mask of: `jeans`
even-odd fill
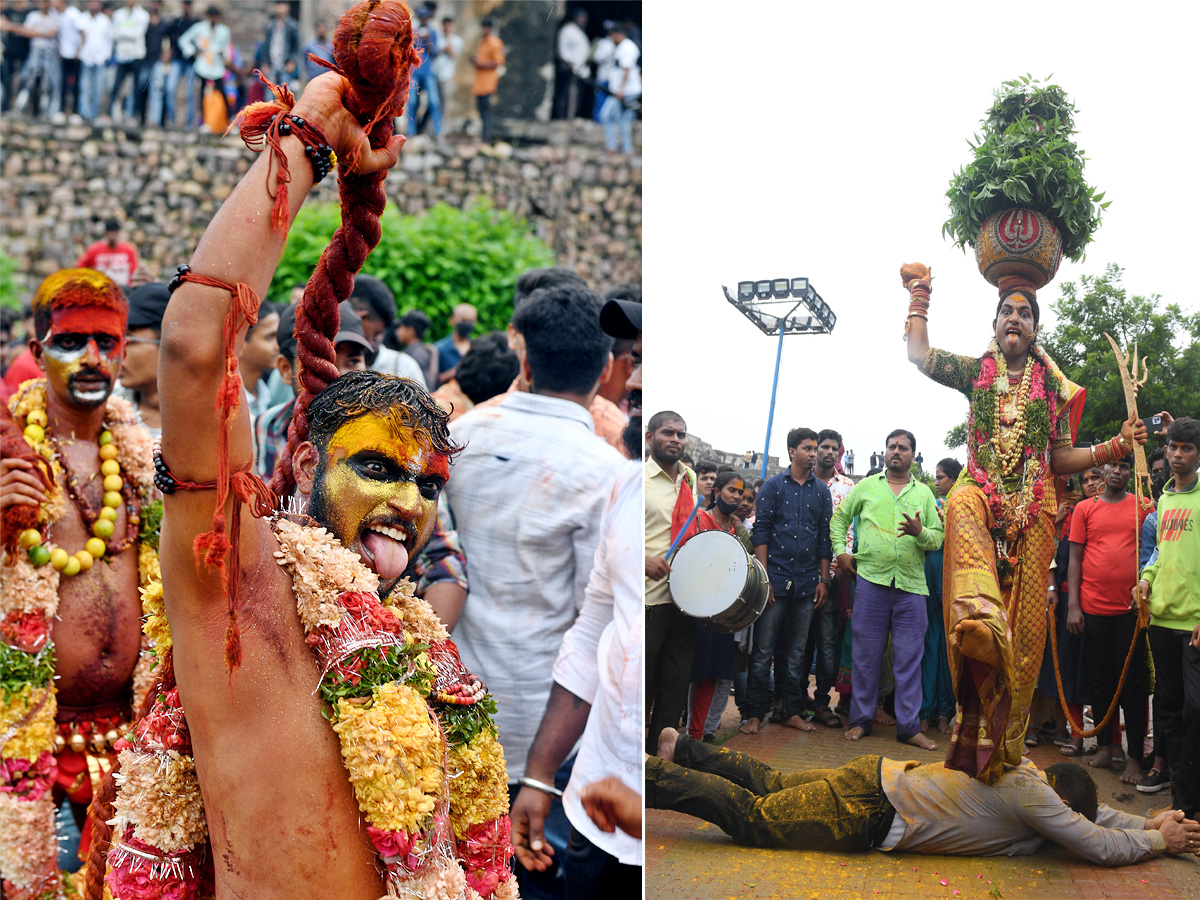
[[[80,74],[79,103],[79,113],[82,118],[89,122],[93,121],[99,114],[102,81],[104,72],[104,64],[81,64]]]
[[[686,617],[672,602],[645,607],[645,669],[647,706],[652,707],[647,743],[647,752],[655,752],[660,733],[665,727],[678,728],[687,699],[689,680],[694,658],[696,639],[696,620]]]
[[[476,103],[481,122],[481,141],[485,143],[490,142],[491,130],[493,114],[492,101],[493,95],[489,94],[487,95],[476,96]]]
[[[426,67],[413,73],[407,108],[410,126],[408,133],[414,136],[419,130],[418,108],[420,95],[425,95],[429,116],[432,120],[434,137],[440,137],[442,132],[442,118],[438,82],[432,71],[432,67]]]
[[[26,61],[22,74],[20,97],[28,97],[35,78],[41,77],[38,91],[38,103],[48,117],[60,112],[61,94],[61,63],[56,47],[32,49]],[[38,109],[29,110],[31,116],[37,117],[40,113]]]
[[[882,842],[896,813],[885,794],[881,782],[881,756],[860,756],[837,768],[783,774],[747,754],[707,745],[681,735],[677,742],[673,763],[652,756],[645,762],[647,808],[668,809],[694,816],[717,825],[738,844],[763,848],[785,848],[844,852],[866,850]]]
[[[636,116],[636,111],[631,108],[626,108],[621,99],[611,95],[606,100],[600,111],[600,120],[604,127],[606,149],[610,151],[618,150],[618,127],[620,131],[621,151],[626,154],[633,154],[632,131],[632,124]]]
[[[147,124],[153,127],[162,127],[173,123],[170,115],[164,120],[164,107],[169,98],[167,88],[170,82],[170,67],[162,68],[160,63],[156,63],[151,72],[148,83],[148,95]]]
[[[641,896],[642,870],[640,866],[623,864],[615,857],[593,844],[572,826],[563,861],[563,865],[566,881],[566,900],[605,900],[609,898]]]
[[[1181,809],[1187,817],[1194,819],[1200,807],[1200,651],[1190,645],[1191,632],[1152,625],[1149,629],[1149,638],[1155,667],[1156,683],[1153,705],[1155,725],[1163,730],[1166,743],[1166,752],[1175,808]]]
[[[920,731],[919,714],[922,698],[920,670],[927,627],[926,597],[920,594],[908,593],[897,588],[879,585],[860,577],[857,581],[856,599],[852,619],[852,695],[850,709],[850,725],[870,733],[878,697],[880,672],[890,632],[893,649],[893,667],[896,685],[894,698],[898,740],[905,741]]]
[[[808,674],[804,669],[805,651],[810,624],[814,611],[813,600],[814,583],[796,588],[790,597],[776,589],[774,602],[769,604],[755,624],[754,641],[748,665],[747,702],[748,717],[763,721],[769,711],[771,662],[777,640],[781,642],[786,654],[786,664],[783,671],[775,673],[776,691],[782,695],[784,720],[801,713],[804,701],[807,696]]]
[[[812,663],[815,658],[816,690],[814,696],[814,708],[819,710],[831,706],[831,691],[834,683],[836,671],[836,653],[835,642],[837,607],[837,601],[834,595],[835,588],[831,585],[826,602],[820,609],[815,610],[811,621],[804,665],[804,672],[812,671]]]
[[[1094,721],[1102,720],[1113,700],[1123,664],[1136,633],[1136,612],[1131,611],[1117,616],[1084,614],[1085,625],[1084,644],[1085,664],[1088,671]],[[1140,640],[1130,663],[1130,674],[1126,679],[1120,698],[1120,710],[1124,712],[1128,756],[1140,763],[1143,757],[1146,728],[1146,693],[1140,689],[1138,674],[1145,664]],[[1097,735],[1098,746],[1120,748],[1120,740],[1113,741],[1113,723],[1119,720],[1118,713],[1114,711],[1113,717]]]
[[[163,100],[163,110],[164,118],[163,123],[165,127],[174,127],[176,123],[176,100],[179,82],[187,71],[189,78],[188,93],[189,117],[189,128],[193,102],[190,92],[190,77],[192,70],[191,63],[180,59],[172,59],[167,74]]]
[[[79,103],[79,79],[80,63],[78,59],[61,59],[61,110],[67,114],[71,114],[77,111]]]
[[[127,118],[132,118],[135,112],[139,76],[142,66],[142,59],[116,63],[116,79],[112,89],[110,103],[110,116],[116,118],[118,98],[127,76],[130,80],[130,91],[125,100],[124,111]]]

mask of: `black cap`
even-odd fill
[[[163,317],[171,295],[168,286],[163,283],[152,282],[138,286],[127,293],[129,308],[127,324],[127,330],[146,328],[153,328],[161,331]]]
[[[339,329],[333,341],[334,345],[345,342],[354,343],[363,347],[369,357],[376,351],[365,337],[360,318],[348,299],[339,305],[340,322]],[[290,304],[281,312],[277,339],[280,352],[295,359],[297,342],[294,335],[296,310],[296,304]]]
[[[622,339],[636,339],[641,333],[642,328],[641,321],[642,304],[627,300],[612,299],[606,302],[600,313],[600,324],[605,333],[615,338]]]

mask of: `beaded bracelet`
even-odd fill
[[[318,129],[297,115],[285,115],[278,125],[278,133],[284,136],[292,134],[298,137],[305,147],[305,154],[310,160],[313,167],[314,176],[313,183],[318,184],[328,175],[336,163],[336,156]],[[272,127],[279,116],[275,115],[269,120],[268,127]]]

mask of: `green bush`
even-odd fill
[[[21,309],[21,293],[16,276],[16,262],[0,249],[0,306],[15,309]]]
[[[451,310],[457,303],[468,302],[478,309],[479,332],[504,328],[510,320],[516,277],[526,269],[554,264],[553,254],[541,241],[529,234],[525,221],[483,203],[463,211],[440,203],[420,216],[403,216],[391,205],[382,215],[382,241],[367,259],[363,272],[382,279],[394,293],[399,313],[415,307],[424,311],[433,322],[433,339],[448,333]],[[306,282],[341,219],[337,204],[306,204],[294,224],[267,296],[277,302],[286,302],[294,284]]]
[[[959,247],[974,246],[981,226],[990,215],[1014,207],[1028,208],[1048,216],[1058,228],[1063,238],[1063,255],[1078,262],[1100,223],[1101,211],[1109,206],[1102,194],[1084,181],[1084,158],[1073,141],[1075,108],[1059,86],[1043,84],[1027,75],[1003,84],[982,124],[984,138],[969,142],[975,158],[954,176],[947,192],[951,216],[941,230]]]

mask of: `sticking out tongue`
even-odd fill
[[[362,544],[369,557],[367,563],[381,579],[388,580],[398,578],[402,575],[408,564],[408,554],[403,544],[392,538],[375,531],[369,530],[363,533]]]

